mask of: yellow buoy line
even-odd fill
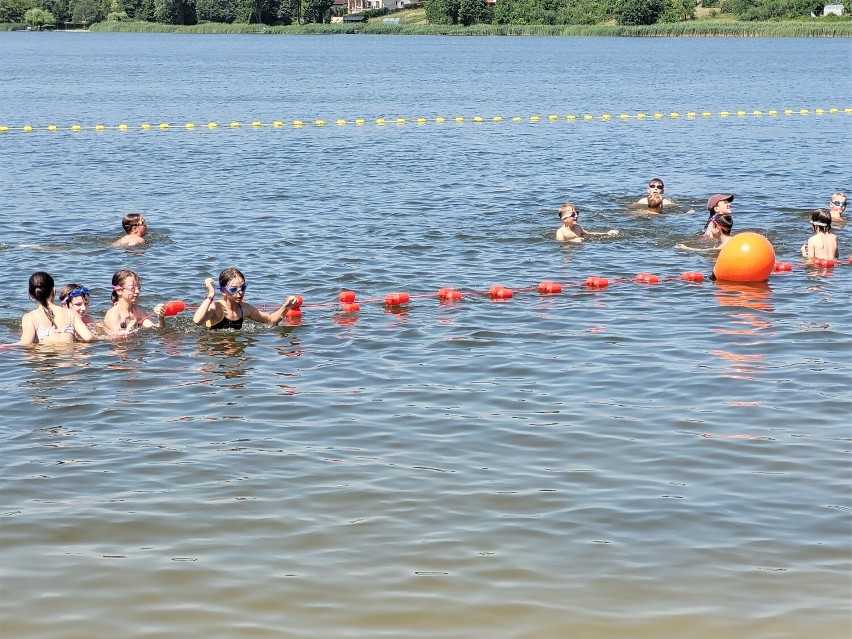
[[[686,112],[618,114],[585,114],[513,116],[477,116],[440,117],[408,119],[400,117],[368,119],[364,118],[328,120],[321,119],[263,122],[259,121],[243,122],[238,121],[177,124],[164,122],[154,124],[146,122],[136,125],[122,123],[115,125],[96,124],[92,125],[73,124],[69,126],[60,126],[55,124],[12,126],[0,125],[0,133],[9,133],[107,131],[119,131],[124,132],[133,130],[150,131],[194,130],[199,129],[216,130],[221,128],[236,129],[249,128],[256,129],[269,128],[274,129],[335,126],[355,126],[418,125],[451,123],[554,122],[629,120],[695,119],[796,116],[852,114],[852,108],[789,109],[754,110]]]

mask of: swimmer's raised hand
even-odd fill
[[[165,316],[165,305],[161,303],[155,306],[152,310],[154,315],[161,319]]]
[[[209,296],[215,296],[216,290],[214,286],[214,279],[211,277],[209,277],[204,280],[204,284],[207,290]]]

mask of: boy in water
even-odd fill
[[[843,220],[843,214],[845,211],[847,204],[847,196],[841,192],[835,192],[832,196],[830,202],[829,201],[830,207],[829,212],[832,220],[837,221]]]
[[[662,180],[658,178],[654,178],[649,183],[647,191],[648,195],[639,199],[636,203],[638,205],[648,205],[650,196],[657,195],[662,199],[662,205],[667,206],[675,203],[671,200],[664,197],[664,184]]]
[[[579,212],[574,204],[566,203],[559,207],[558,213],[563,225],[556,231],[556,240],[562,242],[581,242],[583,237],[595,235],[604,236],[618,236],[618,231],[613,229],[606,232],[595,232],[587,231],[580,226],[579,221]]]
[[[831,231],[831,227],[832,217],[831,213],[823,210],[819,210],[812,213],[811,220],[813,234],[802,247],[801,251],[803,256],[807,259],[837,259],[839,255],[839,249],[836,236]]]
[[[122,226],[126,235],[112,244],[112,246],[121,247],[132,247],[145,243],[145,236],[147,235],[148,229],[146,221],[142,215],[137,213],[131,213],[124,216],[122,220]]]

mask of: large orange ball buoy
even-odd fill
[[[721,249],[713,270],[716,280],[739,282],[763,282],[767,280],[772,272],[775,264],[775,251],[768,239],[758,233],[750,232],[743,232],[732,237]]]

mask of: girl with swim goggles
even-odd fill
[[[281,307],[271,314],[265,312],[244,301],[247,284],[244,275],[239,269],[232,267],[225,269],[220,273],[218,291],[223,297],[219,300],[214,302],[217,291],[213,278],[207,277],[204,282],[207,291],[207,295],[196,310],[192,321],[197,325],[202,325],[210,330],[241,329],[245,319],[272,325],[279,324],[289,309],[298,305],[297,298],[290,295]]]
[[[111,296],[114,306],[105,314],[104,323],[108,331],[115,334],[127,334],[140,328],[165,328],[165,311],[164,304],[159,304],[154,307],[151,314],[146,313],[145,309],[136,303],[141,292],[141,283],[137,274],[129,270],[118,270],[112,278],[112,291]],[[151,315],[156,317],[156,323],[150,319]]]

